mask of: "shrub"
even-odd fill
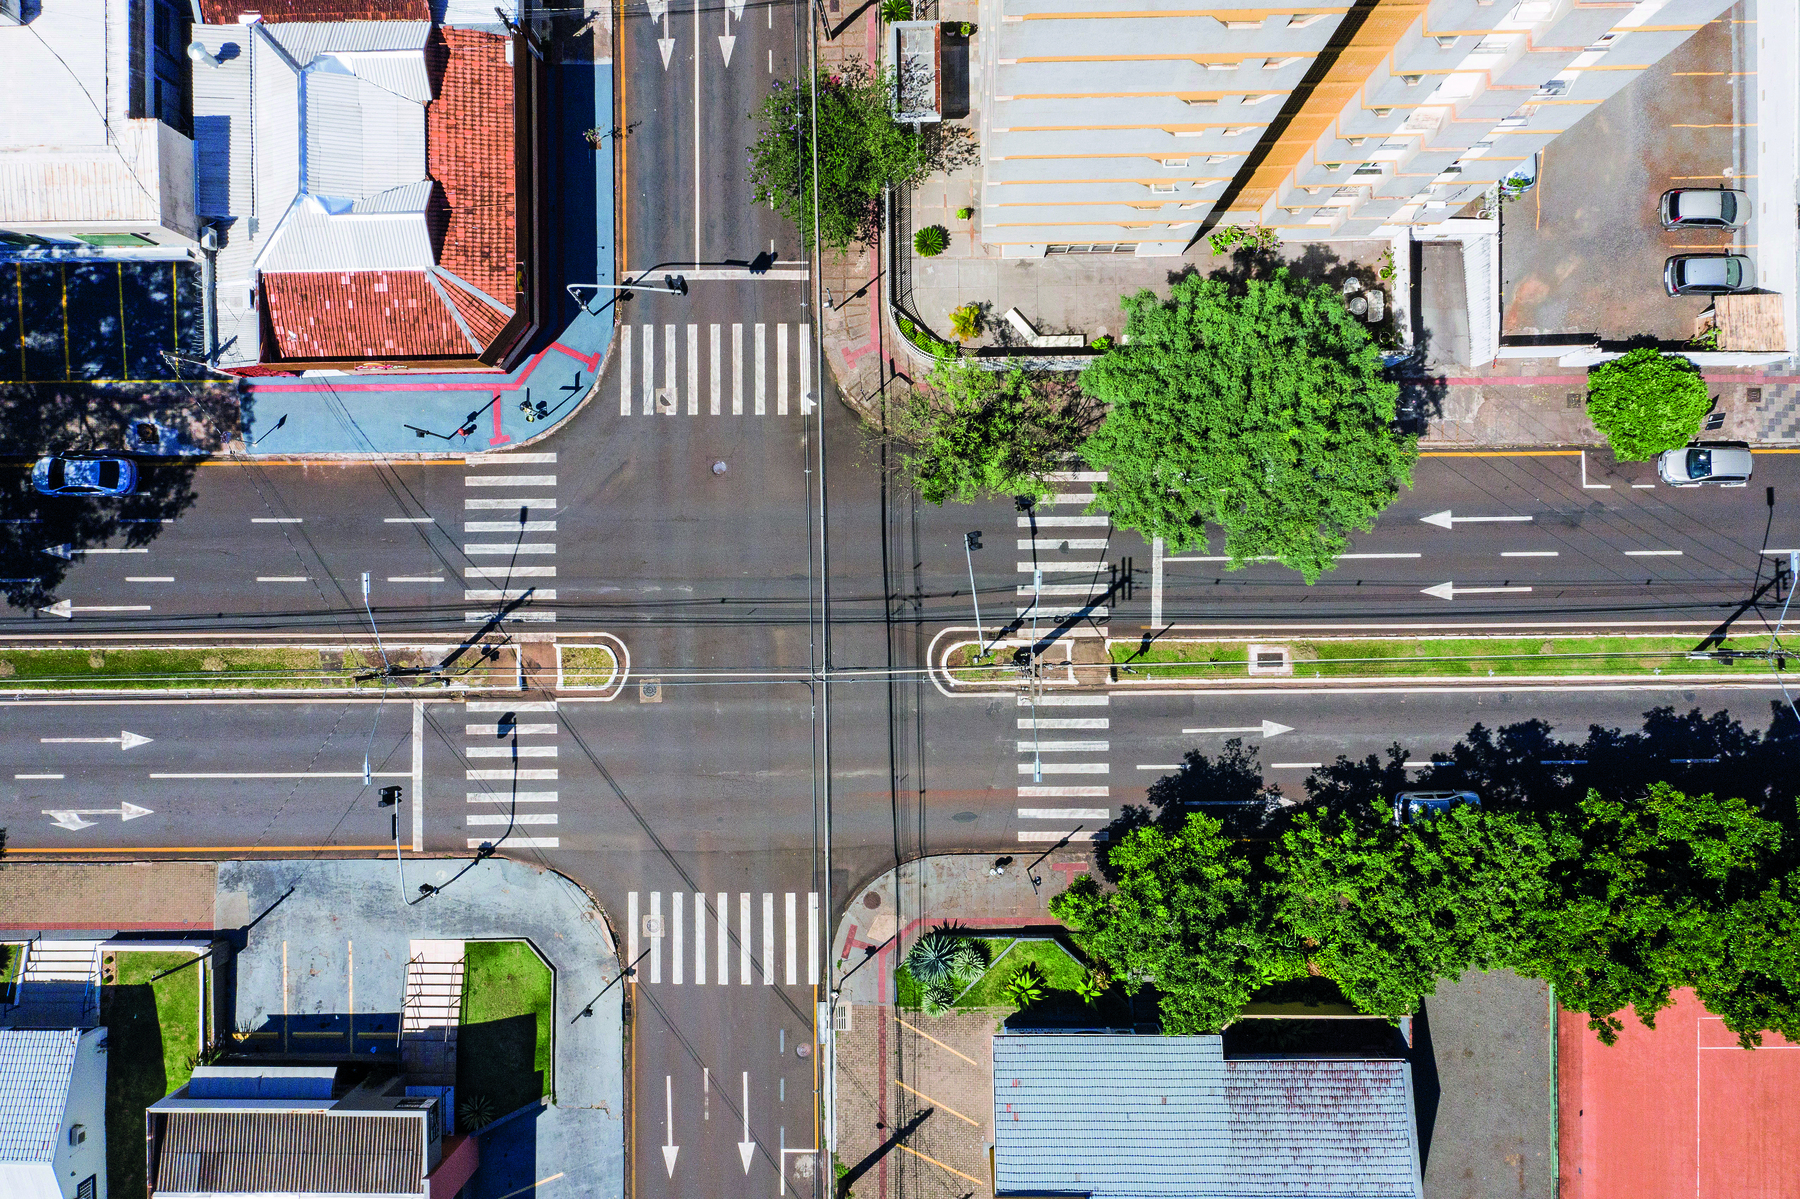
[[[969,939],[961,939],[953,953],[951,971],[953,979],[961,988],[966,988],[981,978],[988,968],[987,957],[981,945]]]
[[[1620,460],[1641,461],[1689,443],[1696,434],[1711,404],[1708,388],[1695,364],[1682,357],[1663,354],[1653,348],[1641,348],[1595,368],[1589,378],[1587,412]]]
[[[880,11],[881,18],[888,23],[904,22],[912,19],[913,12],[910,0],[882,0]]]
[[[1214,253],[1223,254],[1240,247],[1252,252],[1273,250],[1280,242],[1279,233],[1273,228],[1257,225],[1245,226],[1227,226],[1209,235],[1207,240]]]
[[[957,210],[956,217],[960,220],[969,220],[973,218],[974,214],[974,208],[965,206]]]
[[[956,987],[949,980],[941,980],[925,987],[922,994],[921,1007],[925,1013],[934,1016],[944,1014],[952,1008],[957,992]]]
[[[1033,964],[1027,964],[1016,971],[1007,982],[1004,993],[1007,1000],[1015,1006],[1022,1009],[1042,999],[1047,982],[1040,970]]]
[[[920,256],[931,257],[939,255],[948,247],[949,241],[948,231],[942,225],[931,225],[916,231],[913,243],[915,250]]]
[[[1094,339],[1090,344],[1089,348],[1095,352],[1104,354],[1113,347],[1113,339],[1108,335],[1103,335]]]
[[[940,929],[928,932],[919,938],[907,955],[906,966],[928,994],[932,986],[949,981],[955,966],[956,954],[961,938]]]
[[[1077,984],[1075,991],[1084,1003],[1091,1006],[1110,988],[1110,980],[1102,970],[1093,970]]]
[[[982,327],[982,312],[979,304],[969,303],[952,310],[950,316],[953,335],[959,341],[968,341],[979,335]]]
[[[958,27],[958,31],[962,37],[970,37],[974,32],[974,25],[967,22],[961,22]]]

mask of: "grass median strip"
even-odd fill
[[[155,648],[56,649],[0,648],[0,691],[18,689],[68,690],[123,689],[377,689],[394,683],[356,677],[383,665],[379,656],[369,651],[296,647],[196,648],[159,647]],[[512,674],[512,663],[482,662],[478,669],[465,673],[476,657],[470,654],[449,674],[476,687]],[[447,649],[435,647],[415,650],[390,650],[388,659],[398,666],[431,666],[445,658]],[[410,679],[416,685],[430,685],[431,679]]]
[[[1260,650],[1284,648],[1296,679],[1408,677],[1478,678],[1520,676],[1653,676],[1664,674],[1731,676],[1764,670],[1775,665],[1758,660],[1726,660],[1728,655],[1767,651],[1767,637],[1737,637],[1706,645],[1708,657],[1690,658],[1702,641],[1699,637],[1640,636],[1538,637],[1504,638],[1470,637],[1422,639],[1268,639],[1255,642]],[[1250,641],[1162,639],[1145,648],[1138,641],[1118,641],[1108,647],[1119,679],[1180,680],[1227,681],[1250,678]]]

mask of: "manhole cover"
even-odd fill
[[[642,934],[649,937],[661,937],[664,932],[664,924],[663,917],[659,915],[647,915],[642,918]]]
[[[880,895],[874,891],[870,891],[863,896],[862,901],[864,907],[871,910],[880,909],[882,902]]]
[[[661,701],[660,679],[645,679],[640,682],[639,688],[640,702],[656,703]]]

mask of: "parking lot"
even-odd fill
[[[1739,3],[1575,124],[1545,150],[1538,186],[1504,206],[1502,214],[1502,331],[1504,336],[1590,335],[1610,343],[1649,335],[1664,343],[1683,343],[1695,335],[1695,318],[1713,302],[1708,296],[1667,297],[1662,284],[1664,262],[1673,254],[1735,251],[1756,256],[1756,219],[1740,230],[1662,230],[1658,200],[1667,189],[1734,187],[1749,191],[1755,208],[1754,128],[1746,125],[1745,90],[1755,86],[1754,23],[1747,23],[1747,4]]]
[[[177,262],[95,262],[32,262],[0,264],[0,383],[69,381],[102,382],[166,382],[205,375],[190,367],[178,372],[163,356],[165,350],[200,356],[202,306],[197,267]]]

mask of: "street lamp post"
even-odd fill
[[[981,531],[969,531],[964,536],[965,552],[971,585],[971,596],[978,628],[978,655],[986,652],[985,636],[980,615],[978,596],[972,566],[972,549],[981,548]]]
[[[590,290],[597,292],[610,291],[620,293],[620,299],[629,299],[632,292],[638,290],[656,291],[685,296],[689,293],[685,275],[665,274],[661,285],[645,282],[643,278],[624,284],[578,283],[567,284],[565,289],[576,302],[582,305],[584,311],[589,311],[586,301],[578,293]]]

